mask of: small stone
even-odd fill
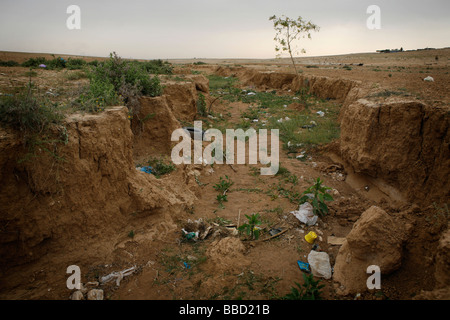
[[[88,300],[103,300],[103,298],[104,294],[102,289],[93,289],[88,292],[87,297]]]
[[[84,300],[84,297],[82,292],[78,290],[74,292],[71,296],[71,300]]]

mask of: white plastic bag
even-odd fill
[[[321,277],[326,279],[330,279],[332,275],[331,266],[329,258],[329,255],[325,252],[320,252],[313,250],[311,250],[311,251],[308,255],[307,259],[311,269],[311,271],[314,276]]]
[[[299,207],[298,211],[295,211],[291,212],[300,222],[304,223],[308,226],[314,225],[317,222],[318,216],[313,214],[313,209],[312,205],[308,202],[302,203]]]

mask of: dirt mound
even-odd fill
[[[341,294],[345,294],[361,292],[367,290],[366,281],[368,277],[366,271],[369,266],[374,265],[379,266],[382,275],[390,274],[401,266],[402,257],[403,243],[406,239],[412,225],[400,223],[392,218],[383,210],[377,207],[373,206],[365,211],[354,225],[350,233],[347,235],[346,240],[340,249],[335,262],[333,279],[341,284],[337,292]]]
[[[243,271],[250,265],[250,261],[247,260],[244,255],[245,247],[241,241],[241,240],[235,237],[227,237],[222,239],[214,241],[210,246],[207,252],[207,255],[210,259],[209,263],[213,263],[213,268],[218,271],[239,272]]]
[[[340,144],[341,156],[349,162],[355,171],[382,180],[396,188],[410,201],[430,203],[442,199],[448,199],[450,187],[449,181],[450,165],[450,154],[449,147],[450,143],[448,111],[441,108],[433,108],[416,101],[403,101],[376,103],[361,98],[356,102],[345,107],[341,111],[341,133]]]
[[[167,83],[164,83],[164,96],[166,97],[168,105],[176,119],[189,122],[194,120],[197,113],[197,103],[198,97],[196,88],[196,84],[193,82],[171,82]]]
[[[170,155],[172,145],[171,136],[173,131],[182,127],[179,122],[175,117],[168,103],[166,96],[162,96],[158,97],[142,97],[140,100],[140,107],[139,114],[135,116],[132,122],[134,137],[134,144],[133,148],[134,158],[138,160],[146,156],[154,154],[166,154]]]
[[[0,221],[0,238],[1,272],[9,277],[2,276],[2,296],[11,295],[10,289],[29,279],[40,263],[44,263],[46,271],[56,273],[51,279],[59,285],[64,282],[65,270],[71,263],[87,267],[110,254],[114,247],[127,233],[127,226],[132,225],[135,219],[145,219],[139,224],[148,225],[145,221],[163,209],[173,213],[180,212],[194,200],[195,196],[183,188],[183,184],[163,182],[146,173],[135,170],[132,157],[133,137],[128,117],[128,109],[124,107],[113,107],[99,114],[75,114],[67,119],[66,124],[68,140],[67,145],[57,145],[57,155],[65,160],[59,161],[43,150],[38,151],[37,159],[18,163],[16,159],[22,159],[26,151],[15,133],[4,130],[0,142],[3,151],[1,157],[2,179],[0,203],[2,214]],[[37,266],[23,265],[33,261]]]

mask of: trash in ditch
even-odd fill
[[[318,216],[313,214],[313,208],[312,206],[309,202],[305,202],[299,206],[299,209],[291,212],[299,221],[309,226],[313,225],[317,222]]]
[[[313,244],[316,238],[317,238],[317,234],[314,232],[313,231],[309,232],[309,233],[305,235],[305,239],[308,243]]]
[[[184,235],[184,238],[188,240],[192,240],[196,241],[198,238],[199,233],[198,231],[196,232],[190,232],[186,231],[183,227],[182,231]]]
[[[280,233],[281,231],[282,233],[282,230],[278,228],[273,228],[269,230],[269,234],[272,236],[273,236]]]
[[[202,130],[198,128],[194,127],[183,127],[183,130],[187,132],[191,137],[191,139],[195,139],[198,138],[198,140],[203,140],[205,132],[205,131]]]
[[[316,114],[317,114],[321,117],[322,117],[326,114],[322,111],[317,111]]]
[[[297,260],[297,263],[300,269],[301,270],[307,273],[311,273],[310,266],[308,263],[300,261],[301,260]]]
[[[150,174],[152,174],[152,172],[153,168],[150,166],[146,166],[142,167],[140,167],[136,168],[143,172]]]
[[[309,254],[308,255],[307,260],[310,266],[313,275],[318,277],[322,277],[326,279],[330,279],[332,275],[332,270],[330,262],[328,253],[311,250]]]
[[[303,125],[302,128],[307,129],[311,129],[317,126],[317,123],[314,121],[310,121],[310,124],[308,125]]]
[[[430,76],[428,76],[422,80],[427,81],[434,82],[434,78]]]
[[[126,276],[128,276],[135,272],[136,268],[135,266],[132,267],[122,271],[117,272],[113,272],[105,276],[101,277],[100,282],[103,284],[109,282],[114,279],[116,279],[116,285],[119,286],[122,279]]]

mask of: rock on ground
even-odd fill
[[[406,234],[406,226],[400,223],[396,223],[395,219],[388,215],[385,211],[378,207],[373,206],[364,212],[354,225],[339,251],[335,262],[333,279],[340,284],[337,293],[343,295],[366,291],[367,289],[366,283],[368,278],[372,273],[367,274],[367,268],[371,265],[379,266],[381,275],[385,275],[391,273],[400,267],[402,258],[402,249]]]

